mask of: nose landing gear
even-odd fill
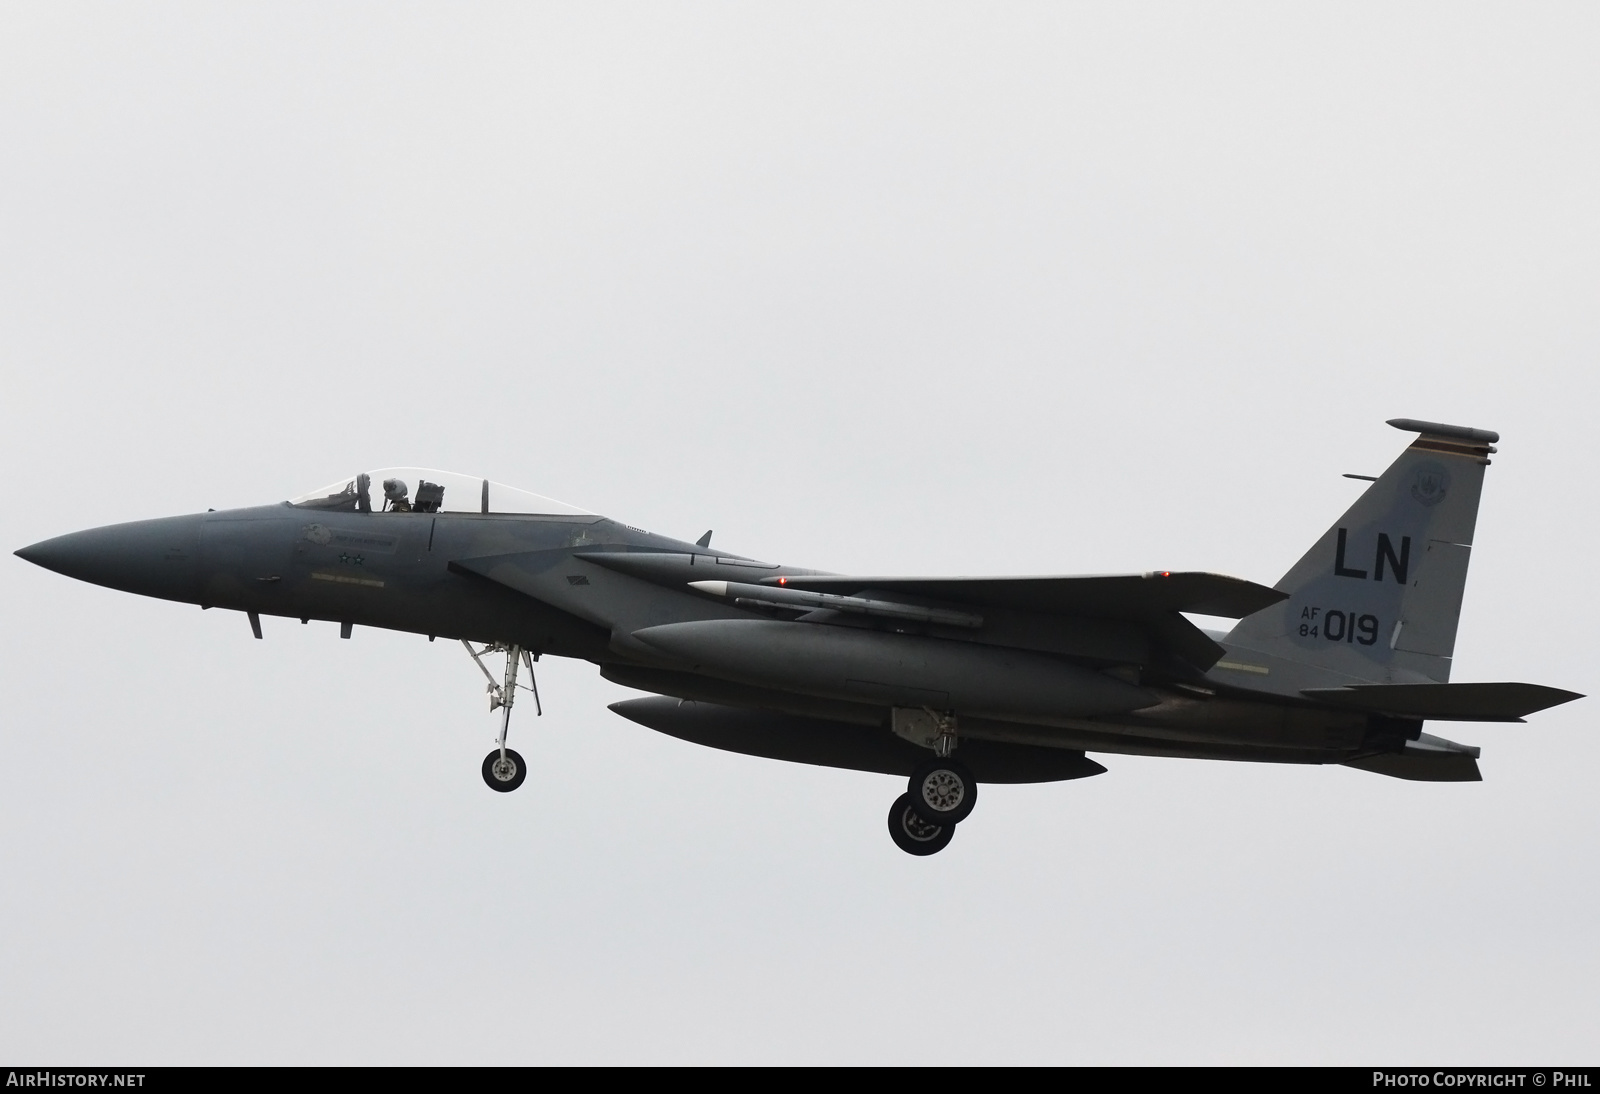
[[[521,755],[506,746],[511,711],[514,704],[520,667],[527,667],[531,686],[523,686],[523,690],[531,691],[534,697],[537,715],[542,716],[542,704],[539,698],[533,667],[534,655],[519,646],[496,643],[487,645],[481,650],[476,650],[463,638],[462,644],[487,679],[491,711],[502,710],[501,725],[496,748],[485,759],[482,766],[483,779],[490,789],[504,793],[520,788],[526,777],[527,767]],[[503,651],[505,658],[503,683],[498,683],[483,662],[482,655]]]

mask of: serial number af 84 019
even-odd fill
[[[1358,643],[1364,646],[1374,646],[1380,632],[1380,622],[1376,615],[1368,613],[1357,614],[1353,611],[1316,607],[1304,607],[1298,632],[1301,637],[1322,637],[1332,642]]]

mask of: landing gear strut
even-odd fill
[[[934,751],[934,756],[919,764],[910,777],[908,792],[897,799],[890,811],[889,828],[896,845],[914,855],[929,855],[943,849],[952,840],[955,826],[971,815],[976,803],[977,785],[968,767],[951,757],[958,741],[955,716],[927,710],[895,709],[892,724],[895,734]]]
[[[533,693],[537,715],[542,716],[542,704],[539,698],[533,667],[534,655],[519,646],[493,643],[478,651],[463,638],[462,644],[487,679],[490,711],[501,710],[502,714],[496,749],[485,758],[482,767],[483,780],[493,791],[509,792],[520,787],[526,778],[527,766],[521,755],[506,746],[511,711],[514,704],[520,667],[527,667],[530,685],[523,688]],[[503,683],[498,683],[483,662],[482,655],[503,651],[505,658]]]

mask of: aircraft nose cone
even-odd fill
[[[198,595],[197,561],[201,515],[192,515],[101,527],[45,540],[14,551],[15,556],[68,577],[133,593],[183,601],[195,600]]]
[[[14,552],[16,556],[49,570],[74,577],[82,577],[86,556],[90,554],[88,541],[95,535],[96,530],[55,537],[19,549]]]
[[[46,568],[51,568],[46,560],[51,555],[47,549],[50,540],[41,542],[27,547],[21,548],[13,552],[15,556]]]

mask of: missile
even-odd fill
[[[927,607],[900,602],[719,580],[689,581],[689,587],[718,598],[731,599],[739,606],[808,610],[830,610],[904,621],[976,629],[983,626],[983,616],[974,613]]]

